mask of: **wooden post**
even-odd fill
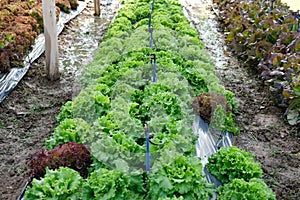
[[[94,0],[94,6],[95,14],[96,16],[100,16],[100,0]]]
[[[55,0],[42,0],[43,19],[44,25],[45,46],[46,66],[46,70],[47,78],[53,81],[59,79],[60,73],[59,75],[58,62],[58,55],[57,34],[56,16],[55,11],[56,13],[55,4]]]

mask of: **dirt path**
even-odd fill
[[[26,173],[26,166],[31,156],[44,147],[44,140],[52,132],[55,125],[55,116],[59,111],[59,107],[66,101],[71,99],[72,95],[72,86],[73,78],[63,76],[58,83],[48,82],[44,75],[42,75],[43,58],[40,58],[39,61],[33,64],[27,74],[21,82],[9,96],[9,97],[2,102],[0,106],[1,114],[0,118],[1,124],[0,133],[0,178],[0,186],[0,199],[15,199],[20,192],[25,183],[27,178]]]
[[[242,67],[240,63],[231,55],[224,42],[223,33],[219,30],[215,13],[211,10],[212,0],[181,0],[185,5],[187,12],[198,31],[200,36],[216,65],[216,73],[224,86],[235,94],[239,105],[239,112],[236,117],[237,122],[242,130],[237,138],[237,146],[256,155],[256,159],[260,162],[264,173],[263,177],[271,188],[276,192],[278,200],[296,200],[300,199],[300,136],[295,127],[289,126],[286,121],[284,115],[285,110],[277,107],[272,103],[273,97],[269,95],[267,89],[254,73]]]
[[[70,100],[77,95],[80,90],[79,80],[81,68],[93,59],[93,52],[98,46],[99,42],[106,30],[118,6],[118,1],[114,1],[112,5],[111,0],[102,0],[102,16],[99,18],[93,16],[93,2],[89,1],[87,8],[78,16],[75,19],[68,23],[65,29],[59,37],[59,52],[60,56],[59,61],[60,65],[61,77],[59,81],[55,82],[49,82],[44,75],[45,59],[43,55],[32,65],[27,73],[18,85],[4,101],[0,105],[0,200],[5,199],[12,200],[18,197],[27,179],[27,163],[32,155],[45,148],[44,143],[46,137],[52,133],[56,124],[55,117],[59,112],[61,107],[66,101]]]

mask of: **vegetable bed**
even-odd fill
[[[214,65],[201,42],[195,29],[191,28],[189,22],[182,13],[182,7],[176,0],[156,0],[150,18],[151,0],[122,0],[122,6],[113,24],[111,24],[105,37],[94,57],[94,61],[85,68],[82,79],[83,89],[77,97],[63,106],[57,118],[58,125],[54,132],[46,141],[47,150],[40,151],[29,163],[31,184],[26,191],[24,199],[192,199],[209,199],[215,191],[212,184],[207,183],[203,174],[201,160],[194,156],[196,135],[192,132],[193,113],[202,115],[206,114],[207,120],[215,130],[238,132],[233,120],[237,107],[233,93],[224,89],[214,74]],[[246,199],[252,194],[253,199],[275,199],[274,193],[259,178],[262,173],[260,165],[254,162],[253,156],[235,147],[220,151],[215,156],[211,157],[208,169],[227,185],[218,189],[219,199],[229,199],[236,196]],[[165,141],[161,146],[151,146],[151,172],[145,173],[145,147],[144,124],[148,125],[153,142]],[[152,83],[153,58],[155,54],[157,61],[157,82]],[[149,18],[153,26],[153,48],[149,47]],[[231,188],[249,188],[249,190],[239,194]],[[224,173],[228,175],[227,179],[217,176]],[[217,103],[219,98],[227,102]],[[238,163],[231,166],[231,162]],[[217,99],[212,102],[210,98]],[[227,191],[233,191],[232,195]]]
[[[241,1],[221,0],[214,0],[220,12],[220,19],[222,26],[226,32],[226,39],[229,46],[239,59],[243,61],[244,65],[260,75],[265,84],[269,87],[270,92],[274,95],[274,101],[280,106],[287,108],[287,116],[288,122],[292,125],[300,124],[300,36],[299,17],[299,13],[290,11],[286,4],[282,4],[280,0],[272,1],[268,1],[262,0],[258,1],[246,0]]]

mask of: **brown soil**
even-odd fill
[[[228,73],[235,74],[239,80],[235,82],[226,79],[226,71],[221,73],[221,79],[225,87],[235,93],[236,97],[239,102],[239,113],[236,119],[241,128],[240,133],[237,138],[237,146],[251,153],[255,154],[257,160],[259,161],[264,172],[263,178],[266,182],[276,193],[278,200],[298,200],[300,196],[300,137],[296,127],[292,127],[287,124],[284,114],[285,110],[274,105],[272,96],[268,94],[267,87],[265,87],[261,81],[257,80],[253,72],[238,68],[231,68]]]
[[[300,137],[295,127],[289,126],[286,122],[284,115],[285,110],[277,107],[272,102],[272,96],[268,95],[267,88],[256,76],[253,72],[246,70],[240,66],[236,60],[232,59],[225,59],[226,68],[218,67],[216,71],[224,86],[229,90],[235,93],[239,104],[239,113],[236,118],[241,130],[237,140],[237,146],[256,155],[256,159],[260,162],[264,172],[263,177],[267,183],[276,193],[279,200],[296,200],[300,199]],[[16,199],[25,183],[27,178],[27,163],[32,155],[44,148],[44,141],[47,136],[52,133],[56,124],[55,117],[59,112],[60,108],[66,101],[71,100],[74,95],[74,84],[76,81],[73,73],[66,73],[61,75],[61,79],[55,82],[51,82],[47,80],[44,74],[44,58],[43,56],[31,66],[29,71],[23,79],[13,91],[0,105],[0,199]],[[215,61],[220,58],[213,50],[212,46],[206,45]]]
[[[62,76],[60,80],[56,82],[52,82],[48,81],[44,74],[43,64],[44,57],[41,57],[38,61],[33,64],[24,78],[12,92],[0,105],[1,114],[0,119],[0,176],[0,199],[16,199],[20,193],[22,188],[27,180],[27,163],[33,154],[44,148],[44,141],[47,136],[52,133],[55,126],[55,117],[58,113],[63,103],[72,98],[72,84],[74,80],[71,76]]]

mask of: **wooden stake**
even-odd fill
[[[100,16],[100,12],[101,14],[100,9],[100,0],[94,0],[94,6],[95,14],[96,16]]]
[[[56,17],[55,0],[42,0],[43,17],[44,27],[45,42],[46,46],[45,45],[46,66],[46,70],[47,78],[51,80],[55,80],[59,79],[58,56],[57,34]]]

